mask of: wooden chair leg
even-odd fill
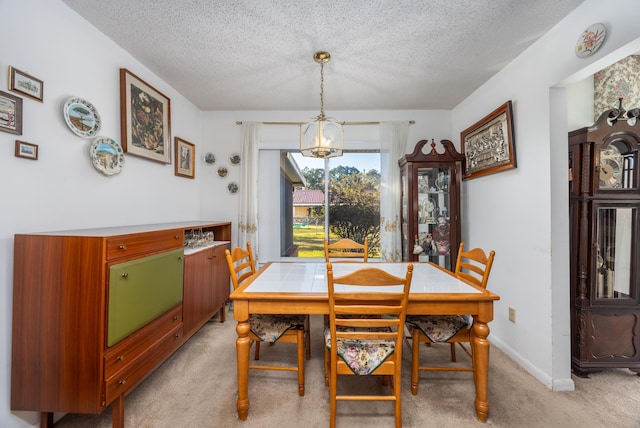
[[[330,369],[329,363],[330,355],[329,351],[326,347],[326,344],[324,347],[324,367],[325,385],[329,387],[329,367]]]
[[[305,326],[305,333],[306,331],[305,338],[305,342],[306,360],[310,360],[311,356],[310,349],[310,318],[307,314]]]
[[[305,390],[305,337],[306,335],[304,330],[297,330],[297,349],[298,371],[298,378],[299,396],[304,396]]]
[[[255,341],[254,360],[259,360],[260,346],[260,341]]]
[[[412,357],[411,380],[411,389],[412,395],[416,395],[418,393],[419,371],[419,354],[420,342],[419,335],[420,333],[416,327],[412,331]]]
[[[453,343],[450,343],[451,353],[451,360],[452,362],[456,362],[457,361],[456,354],[455,342],[451,342]]]

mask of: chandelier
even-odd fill
[[[314,60],[321,65],[320,77],[320,114],[313,120],[300,126],[300,151],[303,156],[307,157],[326,158],[342,156],[344,144],[343,128],[342,124],[326,117],[324,113],[324,64],[330,61],[331,57],[328,52],[321,51],[314,53]]]

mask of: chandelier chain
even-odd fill
[[[320,88],[321,89],[320,96],[321,105],[320,110],[320,114],[321,118],[324,118],[324,66],[324,62],[322,62],[321,65],[321,70],[320,75],[321,73]]]

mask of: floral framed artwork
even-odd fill
[[[16,140],[15,143],[15,157],[21,157],[33,160],[38,160],[38,146],[24,141]]]
[[[121,115],[121,130],[122,134],[121,143],[123,150],[127,153],[163,163],[171,163],[170,112],[170,99],[160,92],[126,69],[120,69]]]
[[[44,84],[42,80],[36,78],[26,73],[11,66],[9,66],[9,89],[12,91],[21,93],[23,95],[43,103],[43,88]]]
[[[175,137],[175,175],[178,176],[190,178],[195,178],[195,145],[177,137]]]
[[[507,170],[516,168],[516,158],[513,125],[512,103],[510,100],[468,128],[461,132],[461,148],[464,155],[463,166],[463,181]]]
[[[0,130],[6,132],[19,135],[22,135],[22,99],[0,90]]]

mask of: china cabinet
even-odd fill
[[[402,157],[399,161],[402,194],[401,203],[402,259],[408,261],[433,262],[448,269],[454,268],[457,252],[460,242],[460,184],[463,155],[457,152],[452,142],[448,140],[440,140],[441,151],[437,151],[435,141],[422,140],[417,143],[413,152]],[[426,145],[429,152],[424,151]]]
[[[11,410],[41,411],[41,426],[53,426],[53,413],[99,413],[112,404],[113,427],[124,426],[124,398],[219,310],[223,308],[230,291],[229,274],[223,254],[231,238],[231,224],[227,222],[192,222],[116,227],[14,235],[14,265],[11,390]],[[187,241],[185,236],[194,234],[211,240]]]
[[[592,126],[569,132],[569,160],[570,254],[571,327],[572,335],[572,369],[577,375],[586,377],[591,372],[609,368],[627,368],[640,373],[640,278],[637,273],[640,262],[640,200],[638,154],[640,139],[639,109],[624,112],[621,106],[603,113]]]

